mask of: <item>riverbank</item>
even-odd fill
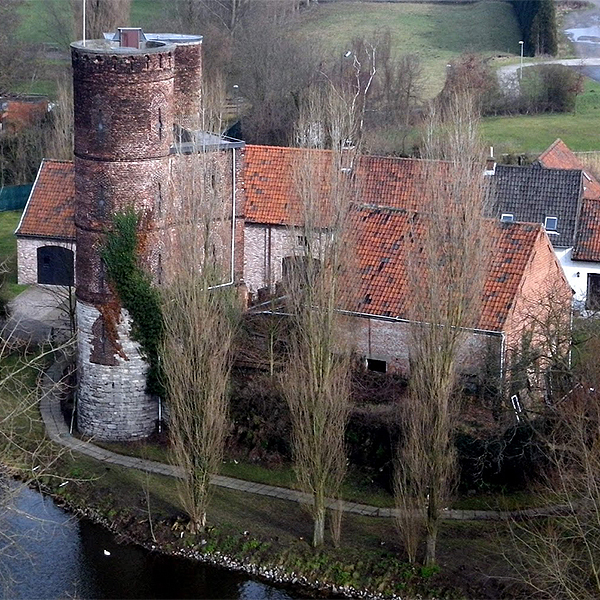
[[[313,594],[342,595],[346,597],[456,598],[460,597],[497,598],[503,595],[505,586],[500,577],[507,574],[498,547],[508,543],[507,532],[497,533],[504,525],[468,521],[444,524],[441,534],[439,569],[424,569],[412,567],[396,559],[401,555],[392,518],[376,518],[354,513],[344,515],[340,548],[334,548],[329,540],[325,549],[316,551],[310,547],[311,523],[308,514],[300,504],[282,498],[252,494],[230,488],[215,488],[209,512],[209,526],[205,534],[198,536],[189,533],[178,501],[175,480],[155,473],[146,473],[73,452],[63,455],[54,465],[53,472],[38,479],[38,485],[71,511],[101,524],[125,540],[155,551],[185,557],[247,573],[278,584],[302,585]],[[470,556],[465,555],[464,548],[475,550]]]

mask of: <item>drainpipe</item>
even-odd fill
[[[501,331],[501,343],[500,366],[500,376],[501,380],[505,380],[504,379],[505,372],[504,374],[505,366],[505,333]]]
[[[231,253],[230,264],[230,280],[225,283],[209,287],[210,290],[219,288],[229,286],[234,284],[235,251],[235,233],[236,221],[235,217],[236,213],[236,149],[232,147],[232,210],[231,241],[231,245],[230,249]]]

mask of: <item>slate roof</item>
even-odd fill
[[[316,170],[320,173],[319,190],[322,195],[329,190],[331,151],[249,145],[245,148],[245,164],[243,176],[246,197],[245,214],[247,222],[262,224],[287,225],[301,222],[302,204],[299,193],[298,172],[302,158],[307,151],[315,158]],[[357,201],[368,205],[381,205],[418,211],[427,177],[427,162],[423,160],[373,156],[362,156],[356,166],[356,178],[361,188],[355,191]]]
[[[572,151],[558,138],[538,159],[538,163],[542,166],[548,168],[583,170],[583,199],[577,224],[574,247],[572,255],[572,260],[593,261],[600,261],[600,183],[592,174],[588,173]]]
[[[361,208],[356,210],[352,216],[353,225],[357,235],[356,250],[360,282],[352,310],[375,315],[409,319],[410,286],[408,281],[407,252],[411,245],[408,241],[411,236],[422,236],[427,218],[414,213],[383,208]],[[481,315],[476,328],[501,332],[515,300],[527,265],[533,254],[536,242],[544,229],[540,224],[522,223],[502,223],[496,220],[489,220],[491,240],[487,277],[484,287]]]
[[[579,170],[583,171],[583,187],[584,185],[583,197],[587,199],[600,199],[600,183],[592,174],[587,172],[582,164],[571,150],[566,145],[563,141],[559,138],[545,151],[538,157],[537,163],[545,168],[556,169]]]
[[[39,169],[36,180],[32,189],[20,223],[15,233],[18,236],[23,236],[75,241],[74,208],[75,185],[74,180],[74,166],[72,162],[44,159]]]
[[[555,248],[573,246],[580,200],[582,181],[582,171],[515,166],[497,165],[493,176],[489,177],[490,191],[495,214],[500,217],[502,213],[513,214],[515,221],[545,224],[545,217],[558,217],[557,234],[548,234]]]

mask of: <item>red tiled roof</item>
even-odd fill
[[[585,199],[583,203],[578,223],[578,228],[576,236],[574,249],[572,255],[573,260],[592,261],[600,261],[600,200]]]
[[[40,167],[20,224],[15,235],[68,240],[75,240],[74,209],[75,186],[74,181],[74,164],[69,161],[59,161],[44,159]]]
[[[287,225],[300,222],[301,202],[299,192],[299,175],[295,175],[306,152],[316,158],[315,165],[320,179],[319,190],[322,195],[328,192],[331,151],[248,145],[245,150],[244,185],[246,197],[245,213],[247,222],[280,225]],[[357,201],[364,204],[387,206],[412,210],[419,210],[418,201],[422,198],[426,180],[426,161],[374,156],[362,156],[356,168],[356,179],[361,187],[356,192]]]
[[[582,170],[584,174],[583,180],[584,190],[583,198],[589,199],[600,199],[600,184],[585,168],[575,155],[566,145],[563,141],[559,138],[545,151],[538,157],[538,162],[545,168],[569,170]]]
[[[413,213],[383,209],[362,209],[355,212],[352,217],[357,234],[356,251],[360,281],[354,309],[359,312],[390,317],[409,318],[410,287],[408,280],[407,260],[408,240],[413,235],[422,236],[424,217]],[[493,237],[490,252],[490,263],[484,288],[483,304],[477,328],[494,331],[501,331],[515,300],[525,269],[532,255],[535,243],[542,231],[541,225],[522,223],[504,223],[489,220],[490,227]]]

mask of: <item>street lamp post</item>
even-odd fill
[[[521,81],[522,77],[523,62],[524,50],[524,42],[522,39],[520,42],[519,40],[520,50],[520,67],[519,78]]]

